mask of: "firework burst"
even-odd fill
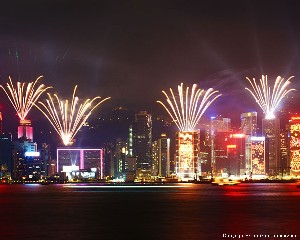
[[[156,101],[162,105],[171,117],[180,131],[194,131],[196,126],[203,114],[213,101],[217,99],[221,94],[211,88],[206,91],[202,89],[197,89],[197,85],[193,84],[191,91],[189,87],[184,88],[182,82],[181,85],[178,85],[178,94],[177,98],[176,98],[172,89],[170,87],[170,98],[165,91],[162,91],[166,98],[168,105],[160,101]]]
[[[249,91],[265,114],[265,118],[267,119],[271,119],[275,118],[275,111],[279,104],[286,95],[290,92],[296,90],[288,87],[291,84],[290,79],[294,77],[293,76],[289,77],[286,81],[285,79],[279,76],[277,77],[273,87],[272,89],[268,84],[268,81],[267,76],[262,75],[262,78],[260,79],[260,83],[256,83],[256,81],[254,77],[251,81],[248,77],[246,78],[250,84],[252,88],[253,89],[250,89],[246,87],[245,89]]]
[[[4,91],[17,113],[17,114],[21,121],[25,120],[26,117],[29,112],[34,104],[38,99],[41,95],[43,92],[52,87],[47,87],[43,84],[40,85],[35,89],[37,82],[44,76],[40,76],[33,82],[31,82],[27,84],[27,88],[25,82],[21,83],[22,82],[17,82],[16,87],[14,85],[11,79],[11,77],[9,77],[9,83],[6,84],[6,87],[1,85],[0,86]]]
[[[46,104],[40,101],[35,105],[44,115],[49,121],[61,138],[63,143],[65,146],[73,144],[73,139],[76,134],[91,114],[93,110],[106,100],[110,99],[110,97],[105,98],[101,100],[100,95],[92,99],[88,99],[80,103],[79,99],[76,95],[77,84],[74,89],[71,101],[67,100],[60,100],[56,93],[53,98],[49,92],[48,94],[48,99],[46,99]]]

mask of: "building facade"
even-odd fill
[[[192,180],[197,180],[201,174],[201,167],[199,154],[201,153],[199,148],[200,144],[200,132],[178,132],[176,138],[176,151],[175,172],[176,176],[181,180],[187,181]]]
[[[58,173],[65,173],[69,180],[74,178],[81,179],[103,179],[103,148],[78,148],[74,147],[72,148],[64,147],[62,148],[57,148],[57,169]]]
[[[263,119],[262,122],[262,134],[266,139],[266,144],[268,144],[267,148],[268,148],[268,159],[267,166],[268,164],[267,174],[271,176],[276,176],[279,174],[280,170],[280,121],[277,117],[272,119]]]
[[[266,138],[264,137],[251,137],[251,171],[250,178],[264,178],[266,174],[266,170],[268,169],[267,162],[267,156],[268,150],[267,148],[268,144],[266,144]]]
[[[170,175],[170,139],[166,137],[166,134],[161,134],[161,138],[159,139],[158,140],[158,175],[162,177],[169,177]]]
[[[257,112],[247,112],[241,114],[241,133],[244,134],[245,138],[245,163],[246,175],[248,175],[250,174],[251,164],[251,137],[253,136],[257,136]]]
[[[12,165],[12,138],[11,134],[2,134],[4,133],[0,134],[0,177],[4,177],[9,178],[11,177]]]
[[[143,170],[147,170],[151,171],[151,155],[152,133],[152,118],[150,113],[149,115],[146,111],[142,111],[137,114],[135,114],[135,121],[133,125],[133,156],[137,158],[137,168]]]
[[[290,134],[289,142],[289,146],[290,164],[290,174],[294,177],[299,177],[300,175],[300,117],[296,116],[292,117],[289,123],[289,136]]]

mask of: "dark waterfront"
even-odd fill
[[[244,239],[252,239],[254,234],[267,234],[271,236],[275,234],[282,234],[297,235],[297,238],[284,238],[288,239],[300,239],[299,217],[300,211],[300,189],[293,183],[280,184],[255,183],[251,184],[241,184],[237,186],[215,186],[208,184],[182,184],[150,186],[146,185],[124,186],[114,186],[70,184],[60,185],[41,185],[35,184],[21,185],[0,185],[1,217],[1,239],[226,239],[223,234],[242,234]],[[264,236],[259,239],[273,239]],[[247,234],[253,236],[247,238]]]

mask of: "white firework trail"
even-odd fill
[[[271,119],[275,118],[275,112],[278,107],[279,104],[286,95],[290,92],[296,90],[292,88],[288,88],[291,82],[290,81],[294,76],[290,77],[286,80],[280,76],[277,77],[273,87],[269,86],[268,82],[267,75],[262,75],[262,79],[261,77],[259,84],[256,81],[254,77],[251,81],[247,76],[246,78],[250,84],[252,88],[253,89],[251,89],[247,87],[245,89],[249,91],[254,98],[255,100],[263,111],[266,119]]]
[[[197,89],[197,85],[193,84],[191,91],[189,87],[184,88],[182,82],[181,85],[178,85],[178,96],[175,97],[173,90],[170,87],[170,98],[165,91],[162,91],[166,98],[167,104],[165,104],[161,101],[156,101],[163,106],[177,126],[180,131],[194,131],[197,124],[206,110],[221,94],[218,94],[219,91],[214,90],[212,87],[207,90],[201,89]]]
[[[48,99],[46,99],[46,104],[40,101],[35,105],[44,115],[49,121],[59,135],[62,141],[65,146],[73,144],[73,139],[77,133],[86,121],[91,114],[93,110],[106,100],[110,99],[110,97],[105,98],[101,100],[100,95],[92,99],[87,99],[80,104],[79,99],[76,95],[77,84],[74,89],[71,101],[70,100],[71,104],[69,104],[69,100],[60,100],[56,93],[53,98],[49,92],[48,94]]]
[[[39,98],[43,92],[52,87],[47,87],[43,84],[39,85],[35,90],[35,87],[37,83],[43,76],[39,76],[34,82],[29,82],[26,88],[26,83],[24,82],[17,82],[16,87],[14,85],[12,81],[11,77],[9,77],[9,81],[6,85],[6,87],[1,85],[0,86],[3,89],[9,100],[13,106],[20,120],[25,120],[26,117],[34,104]]]

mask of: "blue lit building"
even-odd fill
[[[12,138],[11,134],[1,134],[0,137],[0,177],[11,177],[12,165]]]

